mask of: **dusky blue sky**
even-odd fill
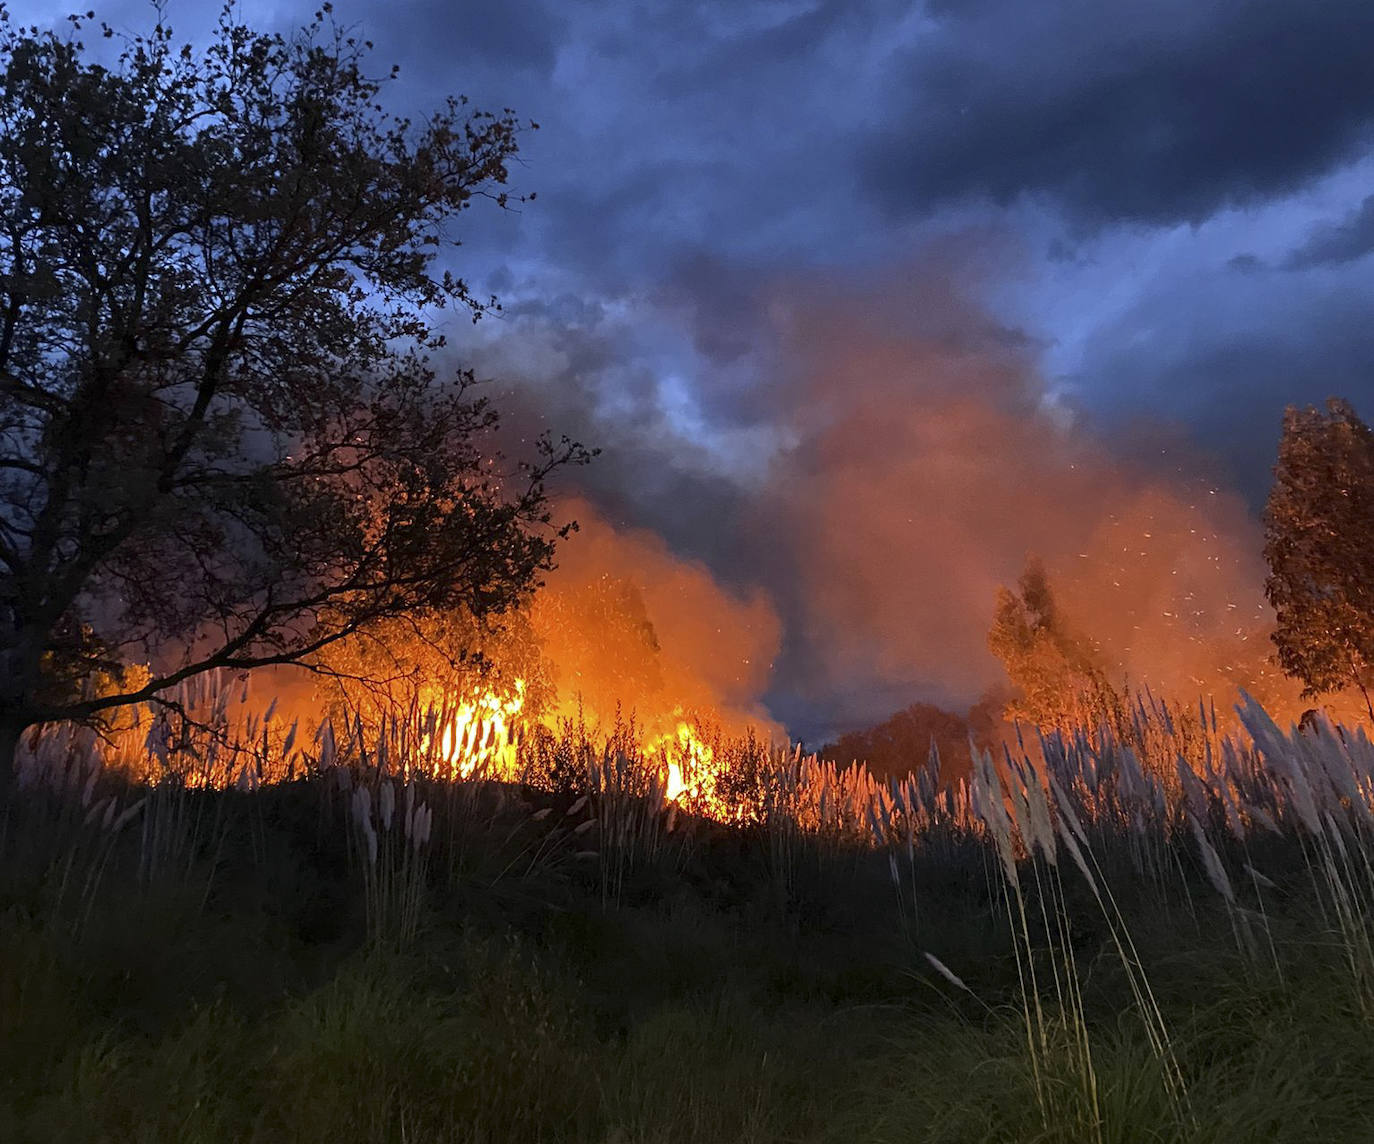
[[[377,63],[403,67],[391,99],[409,111],[462,91],[479,107],[510,107],[542,126],[525,137],[512,186],[539,196],[517,212],[473,211],[453,263],[479,290],[501,295],[506,316],[455,336],[455,347],[506,382],[526,412],[605,449],[587,488],[614,521],[657,528],[679,552],[706,561],[727,584],[765,583],[789,615],[786,559],[771,564],[739,536],[751,491],[806,432],[779,350],[780,307],[896,297],[961,346],[987,339],[1013,348],[1042,407],[1127,450],[1141,421],[1161,426],[1254,507],[1263,501],[1283,406],[1345,395],[1368,414],[1374,404],[1374,11],[1368,0],[1044,0],[506,0],[498,5],[455,0],[337,1],[335,16],[375,41]],[[815,734],[880,713],[788,683],[784,675],[770,702],[786,722]],[[288,28],[307,20],[315,4],[245,0],[239,11],[253,23]],[[193,35],[212,23],[218,4],[169,0],[169,22]],[[140,0],[99,4],[96,14],[130,31],[147,28],[152,9]],[[58,15],[54,0],[12,0],[14,15],[43,22]],[[874,702],[899,706],[929,681],[904,679]],[[805,638],[789,635],[784,651],[804,652]]]

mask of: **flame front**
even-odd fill
[[[675,802],[690,794],[708,795],[715,761],[713,748],[700,739],[695,729],[688,722],[680,721],[674,732],[660,736],[650,744],[649,753],[663,757],[665,773],[665,795],[668,800]]]
[[[524,707],[526,685],[524,679],[516,679],[512,692],[504,696],[494,691],[476,689],[455,703],[451,698],[446,699],[437,721],[439,770],[454,779],[467,779],[477,774],[498,779],[510,779],[516,772],[517,737],[515,733],[516,721]],[[421,746],[422,753],[428,753],[431,737],[427,735]]]
[[[436,777],[454,779],[485,778],[511,782],[519,778],[521,730],[531,716],[525,709],[526,682],[519,678],[507,693],[478,686],[461,696],[441,695],[429,702],[426,731],[420,741],[420,755],[429,761],[427,769]],[[715,778],[716,750],[679,711],[675,729],[658,735],[645,734],[638,743],[644,759],[652,764],[656,760],[662,775],[664,795],[668,802],[689,803],[696,812],[707,813],[724,809],[716,806]]]

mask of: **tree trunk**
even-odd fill
[[[1371,697],[1368,689],[1363,680],[1357,677],[1356,683],[1364,699],[1371,723],[1374,724],[1374,703],[1371,703]]]

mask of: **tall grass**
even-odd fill
[[[4,821],[0,934],[16,948],[96,949],[122,921],[168,935],[207,931],[222,912],[286,891],[308,872],[341,897],[326,918],[301,885],[298,929],[313,952],[335,941],[367,966],[272,1002],[279,1056],[254,1053],[246,1085],[276,1110],[259,1122],[218,1088],[212,1027],[232,1046],[250,1042],[242,1019],[207,1002],[156,1042],[179,1059],[149,1056],[118,1020],[71,1058],[53,1049],[53,1074],[82,1108],[142,1076],[176,1072],[189,1100],[157,1132],[246,1138],[355,1121],[369,1138],[506,1139],[517,1121],[541,1139],[776,1139],[829,1123],[814,1105],[795,1118],[781,1110],[799,1092],[783,1047],[741,1035],[749,1005],[845,996],[907,1012],[888,959],[940,997],[934,1019],[944,1034],[1028,1099],[1033,1125],[994,1099],[983,1127],[1001,1139],[1123,1140],[1122,1119],[1150,1110],[1163,1139],[1214,1139],[1219,1062],[1182,989],[1177,959],[1201,949],[1309,1039],[1311,977],[1341,984],[1341,1028],[1367,1031],[1374,1007],[1374,748],[1362,728],[1282,728],[1246,698],[1238,731],[1222,735],[1210,709],[1189,715],[1149,698],[1102,726],[1020,733],[998,755],[977,751],[972,775],[943,776],[938,750],[896,780],[804,755],[799,748],[712,737],[709,782],[686,754],[675,762],[690,781],[676,799],[667,790],[672,746],[648,749],[630,719],[600,737],[578,722],[503,738],[477,728],[465,733],[484,763],[458,769],[434,747],[442,711],[400,710],[370,724],[290,719],[250,709],[237,680],[200,685],[106,738],[57,726],[24,737],[17,793]],[[727,984],[659,964],[659,990],[682,975],[699,993],[671,992],[650,1015],[634,1015],[624,979],[598,986],[595,959],[540,976],[561,925],[612,935],[617,918],[654,917],[690,900],[725,953],[702,958]],[[483,911],[526,928],[528,944],[494,959],[465,946],[466,986],[427,984],[413,1005],[388,980],[412,960],[447,965],[449,956],[424,952]],[[875,1097],[865,1138],[878,1138],[888,1110],[905,1107],[934,1133],[975,1122],[931,1101],[906,1105]],[[18,957],[11,1027],[30,1031],[39,963]],[[512,1122],[510,1107],[543,1074],[572,1087]],[[1242,1049],[1277,1077],[1276,1033],[1244,1025]],[[905,1041],[876,1045],[845,1015],[850,1043],[936,1067]],[[728,979],[744,948],[759,962],[744,1001]],[[731,1073],[721,1077],[698,1028],[717,1029]],[[678,1052],[690,1076],[677,1086],[652,1054]],[[507,982],[482,1002],[472,984],[483,974]],[[489,1090],[466,1089],[456,1067],[490,1078]],[[438,1045],[433,1029],[463,1041],[462,1055]]]

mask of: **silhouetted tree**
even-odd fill
[[[1095,648],[1069,624],[1058,605],[1042,562],[1031,556],[1018,583],[1019,592],[999,588],[993,623],[988,636],[988,646],[1002,663],[1015,693],[1005,714],[1044,728],[1071,726],[1097,707],[1109,688]]]
[[[968,723],[958,715],[929,703],[915,703],[870,728],[845,733],[821,749],[820,755],[843,766],[857,762],[866,763],[874,774],[900,777],[917,770],[927,761],[932,742],[938,747],[942,764],[942,774],[954,775],[971,772],[971,757],[968,744]]]
[[[447,222],[481,196],[501,204],[520,125],[513,116],[470,112],[454,98],[420,124],[389,117],[378,103],[383,84],[364,71],[369,47],[334,27],[325,9],[293,37],[251,31],[227,8],[206,51],[177,45],[167,25],[128,41],[109,67],[93,62],[78,38],[84,16],[68,36],[0,22],[0,785],[21,729],[39,721],[98,718],[118,705],[153,699],[183,678],[211,669],[311,662],[323,647],[382,618],[461,605],[477,616],[503,610],[528,591],[553,550],[543,481],[554,466],[587,457],[576,444],[543,442],[530,461],[508,466],[494,449],[495,412],[475,392],[471,373],[439,377],[426,356],[443,344],[429,317],[445,305],[479,316],[486,308],[459,278],[431,271]]]
[[[1374,720],[1369,690],[1374,670],[1374,434],[1346,401],[1332,398],[1323,409],[1286,409],[1274,480],[1265,511],[1265,554],[1270,569],[1265,592],[1278,617],[1273,639],[1283,671],[1303,682],[1305,698],[1356,687]]]
[[[872,772],[881,776],[903,777],[926,764],[932,743],[937,747],[941,763],[941,781],[947,784],[972,773],[971,737],[981,748],[991,746],[999,721],[986,701],[981,699],[966,718],[931,703],[915,703],[870,728],[845,733],[819,750],[819,755],[842,766],[857,762],[866,763]]]

